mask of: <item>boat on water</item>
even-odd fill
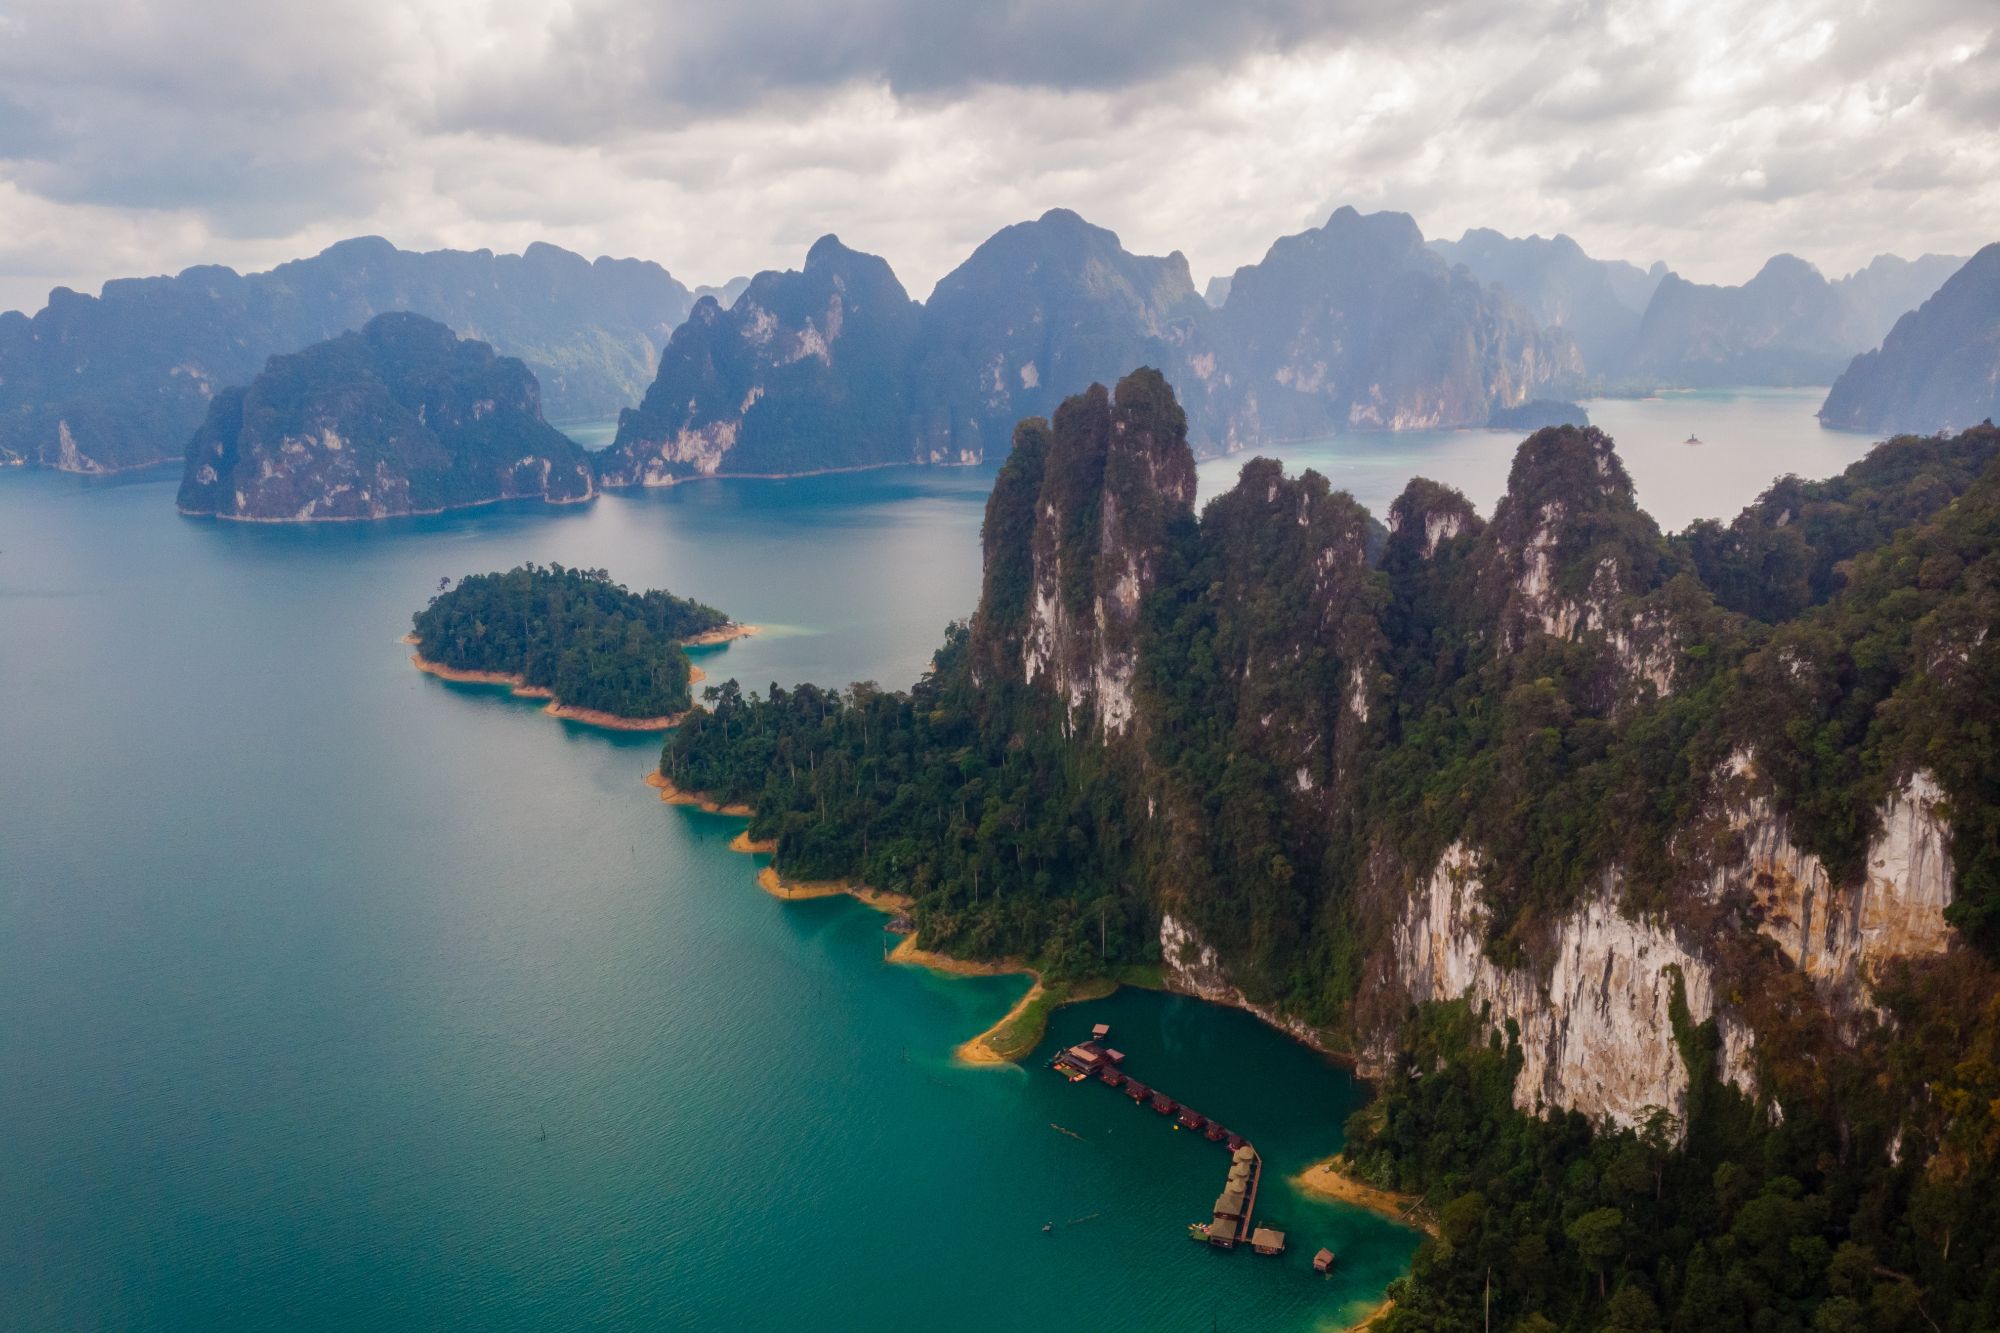
[[[1701,446],[1704,442],[1695,435],[1691,433],[1683,443],[1687,446]]]

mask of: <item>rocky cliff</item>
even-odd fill
[[[452,251],[402,252],[380,238],[359,238],[265,272],[243,275],[215,265],[190,269],[177,276],[107,282],[99,298],[58,288],[35,317],[0,314],[0,461],[30,462],[78,472],[110,472],[175,459],[219,392],[249,382],[273,354],[292,352],[361,326],[378,313],[403,309],[427,316],[524,360],[542,387],[545,407],[558,421],[608,417],[643,393],[669,333],[690,309],[690,293],[655,263],[583,257],[538,242],[519,255]]]
[[[975,459],[1003,449],[1017,420],[1051,416],[1062,399],[1095,383],[1111,383],[1138,366],[1157,367],[1173,385],[1201,443],[1206,427],[1207,385],[1218,363],[1207,333],[1208,308],[1193,286],[1186,259],[1177,252],[1163,258],[1130,254],[1114,234],[1062,208],[997,232],[940,281],[925,304],[910,389],[922,457],[936,461]]]
[[[1162,381],[1150,371],[1023,424],[987,510],[985,600],[911,691],[732,693],[666,743],[661,766],[674,783],[757,805],[751,836],[776,838],[780,865],[903,890],[927,948],[1031,958],[1057,978],[1156,961],[1170,985],[1245,1008],[1380,1077],[1384,1096],[1348,1122],[1349,1155],[1381,1183],[1441,1191],[1440,1235],[1411,1277],[1428,1310],[1477,1308],[1486,1261],[1561,1254],[1569,1277],[1515,1282],[1514,1315],[1548,1306],[1558,1286],[1617,1305],[1603,1257],[1640,1242],[1682,1312],[1722,1309],[1685,1242],[1653,1245],[1644,1227],[1699,1226],[1716,1253],[1763,1245],[1773,1272],[1849,1281],[1865,1256],[1830,1259],[1855,1234],[1985,1235],[2000,1030],[2000,642],[2000,464],[1981,440],[1894,441],[1835,481],[1777,487],[1731,530],[1801,530],[1805,595],[1761,621],[1721,603],[1696,560],[1640,510],[1611,440],[1595,429],[1547,428],[1524,440],[1490,522],[1447,486],[1415,480],[1395,502],[1383,543],[1353,498],[1261,459],[1195,517],[1189,453]],[[1973,1287],[1932,1266],[1922,1280],[1960,1300]],[[1813,1243],[1766,1245],[1772,1226]],[[1810,590],[1828,556],[1834,586]]]
[[[362,330],[272,360],[246,388],[226,390],[212,403],[206,421],[187,446],[179,504],[184,513],[248,520],[293,521],[382,518],[514,498],[567,502],[587,500],[595,493],[586,454],[541,418],[537,381],[519,359],[499,357],[484,343],[458,339],[442,324],[411,314],[388,314],[372,319]]]
[[[1044,680],[1062,701],[1067,726],[1089,720],[1104,738],[1116,737],[1130,727],[1136,710],[1133,685],[1141,605],[1158,578],[1171,525],[1190,516],[1196,481],[1184,418],[1162,376],[1143,369],[1120,382],[1115,400],[1099,385],[1061,405],[1055,417],[1033,504],[1034,521],[1028,531],[1028,596],[1018,672],[1027,684]]]
[[[883,259],[849,249],[829,234],[810,247],[803,270],[760,273],[729,308],[706,296],[671,338],[641,405],[621,412],[617,439],[597,458],[601,482],[608,487],[664,485],[697,476],[789,473],[919,460],[910,440],[905,381],[921,314]]]
[[[2000,243],[1985,247],[1918,308],[1899,319],[1878,350],[1862,352],[1834,382],[1819,416],[1826,425],[1852,429],[1929,432],[1968,426],[2000,417]]]

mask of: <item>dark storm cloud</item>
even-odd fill
[[[1398,6],[1367,0],[1252,0],[1228,5],[1209,0],[978,0],[857,0],[837,6],[803,0],[743,0],[734,4],[672,4],[653,9],[603,0],[583,0],[550,24],[527,64],[511,69],[500,59],[491,78],[466,88],[441,111],[447,123],[570,139],[649,115],[698,116],[736,110],[774,96],[811,94],[857,81],[881,84],[902,97],[939,98],[984,85],[1071,90],[1114,90],[1174,74],[1213,75],[1253,53],[1286,52],[1302,44],[1423,31],[1447,10],[1477,8],[1467,0]]]

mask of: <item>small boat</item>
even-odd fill
[[[1701,446],[1704,442],[1693,433],[1682,443],[1687,446]]]

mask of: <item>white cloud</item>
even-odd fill
[[[35,308],[53,281],[92,289],[105,278],[213,261],[260,268],[353,234],[376,231],[403,245],[519,248],[532,240],[658,259],[691,283],[797,262],[822,232],[887,256],[917,296],[994,229],[1058,205],[1072,207],[1142,251],[1185,250],[1199,278],[1256,259],[1276,235],[1319,222],[1337,204],[1409,210],[1433,236],[1481,224],[1516,233],[1568,230],[1596,255],[1668,262],[1702,281],[1743,281],[1776,250],[1798,252],[1838,275],[1883,250],[1967,252],[1994,238],[2000,207],[1996,17],[1988,0],[1909,0],[1892,8],[1826,0],[1582,4],[1545,0],[1506,10],[1445,0],[1402,13],[1377,5],[1040,0],[981,7],[884,0],[828,8],[799,0],[615,5],[605,0],[368,0],[312,9],[206,0],[28,0],[0,13],[0,303]]]

